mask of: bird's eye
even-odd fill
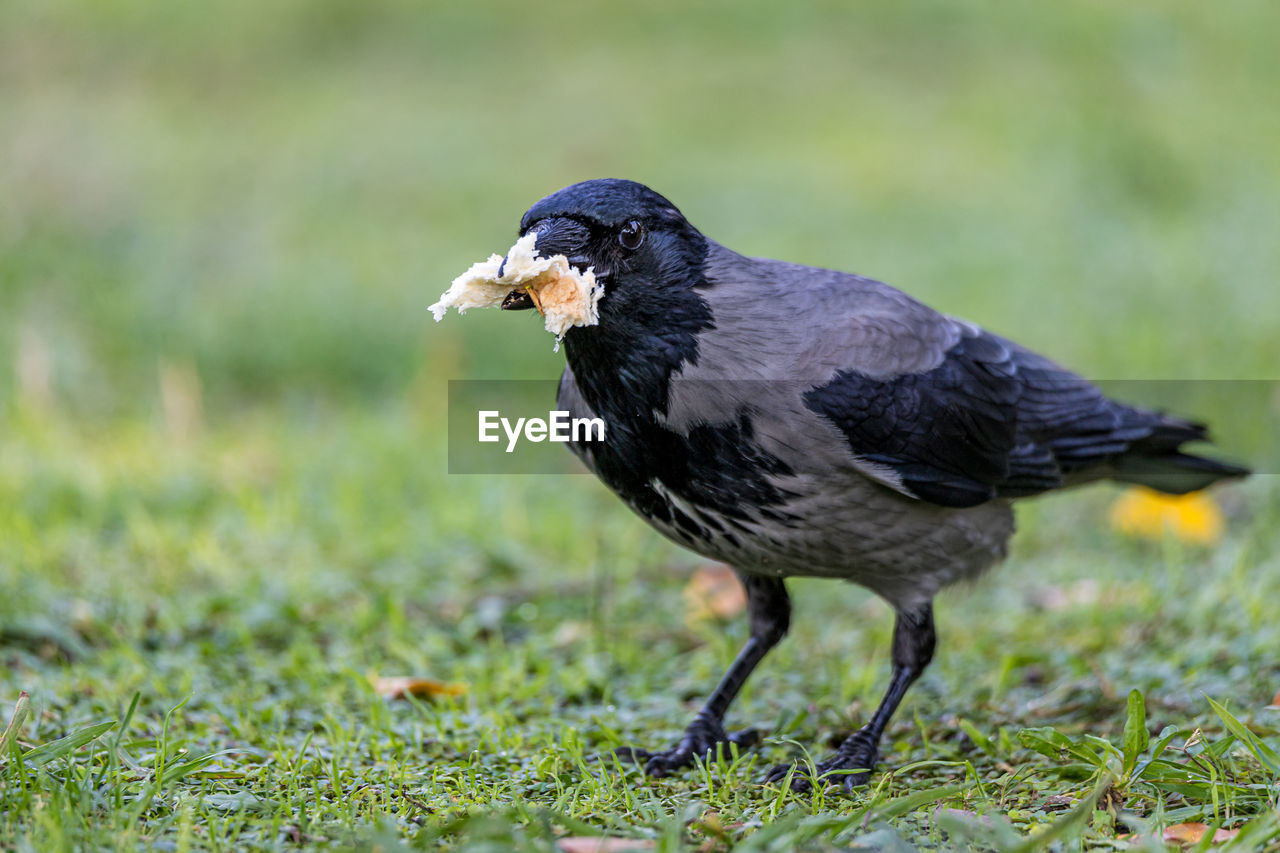
[[[643,226],[639,221],[631,220],[624,225],[619,232],[618,238],[619,242],[625,249],[634,250],[638,248],[643,242],[645,234]]]

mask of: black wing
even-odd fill
[[[1185,480],[1156,480],[1148,484],[1170,491],[1188,491],[1244,470],[1177,453],[1180,443],[1206,438],[1203,426],[1111,401],[1088,381],[1015,344],[975,328],[967,328],[956,344],[946,351],[940,365],[928,371],[878,380],[851,370],[839,372],[833,380],[804,393],[805,405],[834,422],[858,457],[890,469],[910,494],[935,504],[967,508],[995,498],[1035,494],[1062,486],[1067,475],[1110,464],[1109,474],[1119,476],[1129,459],[1132,471],[1150,468],[1133,460],[1157,461],[1156,469],[1198,470],[1198,475]]]

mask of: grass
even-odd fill
[[[674,739],[745,636],[745,625],[688,621],[681,590],[698,561],[648,530],[588,477],[446,475],[447,379],[555,377],[560,363],[536,323],[478,313],[434,327],[425,308],[459,269],[509,242],[521,211],[538,196],[579,178],[611,173],[645,180],[670,196],[709,234],[742,251],[865,271],[1102,378],[1197,380],[1275,380],[1280,166],[1275,147],[1276,7],[1261,3],[1122,8],[1086,2],[982,10],[920,0],[824,10],[762,4],[656,5],[603,12],[578,4],[425,7],[391,0],[198,6],[20,1],[0,7],[0,532],[0,730],[24,706],[0,747],[0,849],[397,847],[548,850],[561,835],[609,834],[674,849],[1160,849],[1151,837],[1179,821],[1240,828],[1237,849],[1277,849],[1277,714],[1280,491],[1270,473],[1217,493],[1229,522],[1217,546],[1128,540],[1108,527],[1109,486],[1027,503],[1011,560],[978,584],[949,591],[938,604],[941,654],[896,718],[871,786],[852,797],[797,797],[757,783],[771,763],[824,752],[865,718],[886,681],[891,614],[855,587],[796,581],[796,626],[734,705],[732,720],[766,732],[762,748],[673,779],[650,781],[591,758],[626,743],[654,748]],[[1255,383],[1247,412],[1189,393],[1189,412],[1221,423],[1238,448],[1274,452],[1272,385]],[[468,687],[462,697],[388,702],[371,687],[370,673],[423,675]]]
[[[1222,702],[1275,747],[1276,626],[1268,604],[1280,593],[1273,530],[1280,500],[1256,483],[1235,495],[1249,510],[1218,549],[1132,543],[1107,530],[1102,495],[1072,495],[1031,505],[1012,562],[980,585],[947,593],[939,608],[944,651],[892,727],[883,773],[857,798],[800,798],[757,784],[769,763],[822,750],[861,721],[886,679],[889,612],[861,591],[820,582],[797,582],[797,627],[748,687],[733,716],[772,735],[764,749],[680,778],[652,782],[588,759],[627,742],[651,747],[673,739],[744,635],[744,625],[687,624],[681,589],[692,560],[603,499],[591,480],[559,477],[440,477],[441,452],[421,448],[434,415],[393,407],[317,427],[258,419],[177,443],[135,426],[90,434],[41,422],[21,425],[0,458],[6,691],[30,690],[35,711],[2,769],[6,844],[21,847],[155,844],[216,848],[405,839],[545,848],[554,833],[591,831],[662,840],[668,850],[705,841],[819,849],[886,828],[921,842],[997,831],[944,808],[1005,817],[1020,834],[1062,819],[1061,802],[1085,798],[1114,776],[1109,802],[1071,832],[1097,844],[1133,828],[1195,820],[1238,825],[1272,813],[1280,775],[1261,745],[1233,735],[1204,694]],[[462,698],[388,703],[370,688],[368,673],[427,675],[468,686]],[[1146,694],[1146,726],[1166,748],[1162,762],[1137,773],[1133,756],[1102,745],[1123,743],[1130,689]],[[89,729],[95,741],[40,763],[22,752]]]

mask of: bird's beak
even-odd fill
[[[573,266],[584,269],[589,265],[582,253],[590,236],[590,231],[584,224],[572,219],[558,217],[541,221],[534,226],[536,235],[535,250],[539,256],[565,255]],[[534,308],[535,304],[527,291],[520,289],[511,291],[499,306],[504,310],[523,310]],[[504,272],[506,259],[498,270],[499,277]]]
[[[523,290],[513,290],[504,298],[500,306],[501,310],[526,310],[535,307],[531,297],[527,291]]]

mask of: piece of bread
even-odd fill
[[[571,266],[564,254],[541,258],[535,255],[536,233],[529,233],[517,240],[505,257],[495,254],[484,261],[476,263],[455,279],[439,301],[430,307],[438,323],[451,306],[463,314],[468,308],[499,307],[507,295],[516,290],[526,290],[544,319],[546,329],[560,340],[568,329],[574,326],[589,326],[599,323],[598,304],[604,288],[597,280],[592,269],[581,272]]]

